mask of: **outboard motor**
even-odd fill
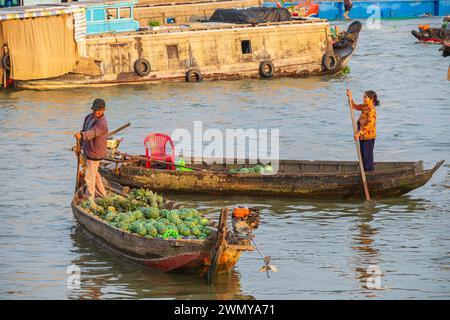
[[[240,235],[249,237],[253,237],[253,230],[257,229],[259,225],[260,221],[259,209],[253,208],[238,207],[234,208],[232,216],[232,223],[233,229],[236,235]]]

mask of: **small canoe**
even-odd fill
[[[280,160],[278,172],[273,174],[249,173],[230,173],[230,171],[245,167],[250,168],[256,166],[247,160],[243,161],[219,161],[212,159],[206,159],[200,164],[195,164],[194,159],[187,160],[185,165],[197,169],[192,172],[147,168],[142,156],[129,156],[127,161],[108,159],[101,164],[100,172],[108,180],[132,187],[143,187],[165,192],[184,193],[200,193],[240,195],[271,196],[305,198],[345,199],[356,198],[364,198],[364,193],[358,163],[353,161],[322,161]],[[412,162],[377,162],[375,171],[367,172],[367,180],[371,196],[375,198],[400,196],[420,187],[427,183],[444,161],[442,159],[432,169],[424,170],[422,161]]]
[[[251,251],[255,249],[248,239],[240,239],[227,229],[227,222],[228,210],[223,208],[217,227],[208,238],[203,240],[191,239],[167,239],[147,238],[114,228],[98,217],[82,208],[80,204],[82,200],[76,194],[71,206],[74,216],[84,232],[87,236],[113,253],[143,265],[165,272],[172,272],[194,274],[202,277],[230,271],[238,261],[243,251]],[[172,209],[180,207],[171,201],[166,201],[166,209]],[[214,270],[210,269],[213,261]]]

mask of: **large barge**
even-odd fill
[[[170,81],[232,80],[246,78],[268,78],[282,76],[296,76],[300,77],[337,74],[346,66],[356,46],[361,26],[360,22],[353,22],[347,31],[341,33],[334,40],[328,21],[322,19],[292,20],[258,23],[230,23],[226,21],[168,25],[142,29],[133,17],[133,3],[125,3],[123,7],[117,2],[106,3],[102,1],[63,5],[46,9],[46,15],[42,14],[43,7],[25,7],[18,9],[20,13],[0,15],[0,40],[5,44],[2,54],[2,75],[4,85],[12,84],[22,88],[43,89]],[[12,25],[19,26],[26,37],[22,38],[8,31]],[[26,31],[33,27],[41,36],[39,41],[27,39],[35,34]],[[64,42],[64,46],[49,40],[57,33],[58,42]],[[74,29],[65,27],[71,20],[74,24]],[[42,21],[31,23],[31,19]]]

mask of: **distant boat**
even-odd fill
[[[445,17],[442,26],[439,28],[432,28],[428,25],[419,25],[418,30],[412,30],[411,32],[414,37],[421,42],[436,43],[442,44],[450,40],[450,27],[447,27],[448,22],[450,21],[450,17]]]

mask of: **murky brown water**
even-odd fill
[[[424,160],[427,167],[440,159],[450,160],[450,82],[445,80],[449,61],[438,55],[437,46],[416,44],[409,31],[427,20],[384,21],[381,30],[363,30],[359,46],[350,64],[351,73],[346,76],[303,79],[277,79],[269,81],[206,82],[198,84],[169,84],[42,92],[28,91],[0,91],[0,297],[8,299],[97,299],[125,298],[190,299],[274,299],[427,298],[448,299],[450,295],[450,166],[443,166],[426,186],[405,196],[373,203],[316,201],[238,197],[183,196],[179,199],[216,213],[221,206],[249,205],[262,209],[262,224],[256,233],[258,243],[265,254],[271,255],[279,271],[269,279],[257,270],[262,264],[257,253],[245,253],[229,277],[222,277],[213,288],[190,276],[164,274],[143,268],[113,255],[92,243],[77,228],[69,207],[74,184],[75,160],[69,149],[73,142],[72,132],[78,130],[93,98],[102,97],[107,100],[109,127],[114,128],[130,120],[133,126],[123,133],[123,151],[143,152],[142,139],[149,131],[170,132],[181,127],[191,129],[195,120],[201,120],[207,128],[280,128],[281,157],[295,159],[327,159],[352,160],[356,157],[344,89],[349,85],[359,98],[366,89],[377,90],[383,105],[378,110],[378,136],[375,154],[376,160]],[[382,291],[366,289],[366,270],[371,264],[380,267]],[[81,289],[68,290],[66,268],[74,264],[81,268]],[[441,20],[434,17],[430,22],[438,24]]]

